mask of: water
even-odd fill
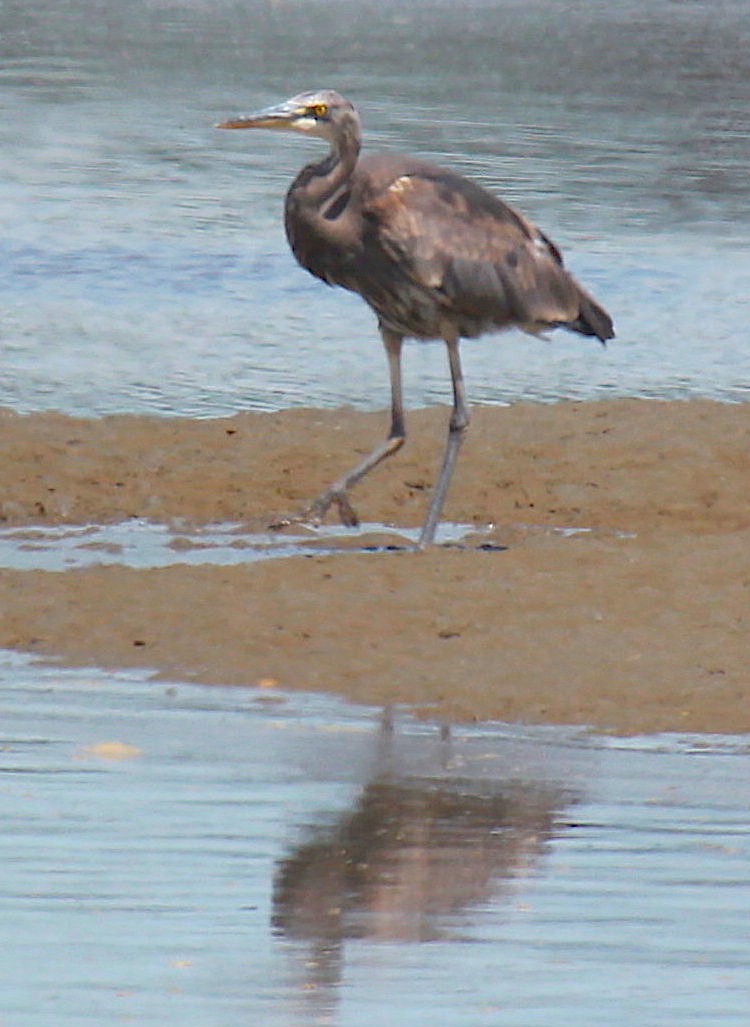
[[[297,405],[386,407],[388,400],[386,367],[371,313],[358,298],[325,288],[295,266],[280,227],[283,194],[297,168],[316,153],[316,144],[273,134],[219,133],[212,126],[220,118],[320,84],[336,86],[362,106],[369,146],[412,152],[452,165],[518,204],[562,245],[572,266],[614,313],[619,337],[607,350],[561,332],[548,344],[512,333],[463,346],[472,401],[638,396],[748,398],[750,367],[745,327],[750,316],[750,186],[746,172],[750,138],[750,25],[744,0],[630,0],[616,5],[550,0],[395,3],[234,0],[67,0],[29,0],[0,7],[0,83],[2,87],[0,288],[2,292],[0,404],[25,411],[52,407],[83,415],[122,411],[213,416],[246,408],[275,409]],[[414,344],[406,352],[406,390],[412,407],[449,399],[443,347]]]
[[[0,654],[0,867],[0,1022],[5,1027],[75,1027],[86,1024],[192,1025],[262,1023],[268,1027],[317,1024],[472,1025],[706,1027],[745,1027],[750,1003],[750,828],[750,753],[746,738],[602,739],[573,729],[458,728],[450,739],[398,712],[392,732],[382,730],[380,714],[331,699],[150,682],[146,674],[48,668],[14,654]]]
[[[226,566],[294,556],[357,551],[377,553],[414,548],[422,529],[394,528],[378,523],[363,523],[356,532],[339,525],[293,526],[283,531],[249,532],[244,524],[216,524],[184,528],[134,519],[107,525],[73,525],[0,528],[0,568],[62,572],[89,566],[118,565],[140,569],[171,566],[177,564]],[[437,527],[436,544],[502,549],[502,544],[490,537],[490,528],[481,532],[473,525],[444,522]],[[560,537],[587,529],[551,529]]]

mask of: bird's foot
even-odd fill
[[[310,504],[304,515],[308,522],[318,525],[323,521],[327,512],[332,505],[337,506],[340,522],[347,527],[356,527],[359,523],[359,519],[344,490],[334,489],[329,489]]]
[[[286,517],[280,517],[268,525],[269,530],[280,530],[295,524],[309,524],[317,526],[322,523],[329,509],[334,504],[337,508],[341,523],[347,527],[358,527],[359,519],[344,490],[330,489],[317,498],[299,514]]]

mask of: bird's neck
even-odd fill
[[[330,151],[322,161],[312,163],[303,168],[293,184],[290,194],[296,195],[301,204],[320,210],[325,203],[334,196],[350,178],[358,159],[360,148],[360,141],[358,133],[353,132],[341,136],[332,146]]]

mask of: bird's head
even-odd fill
[[[265,128],[298,132],[319,137],[334,143],[345,133],[359,134],[359,117],[353,105],[334,90],[325,89],[317,91],[301,93],[281,103],[261,110],[246,116],[241,116],[219,123],[216,127],[223,129]]]

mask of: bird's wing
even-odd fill
[[[403,174],[369,198],[363,212],[376,242],[417,285],[438,292],[448,311],[497,323],[515,323],[530,327],[573,321],[579,314],[579,286],[563,267],[559,250],[529,220],[479,186],[451,172],[431,168]]]

